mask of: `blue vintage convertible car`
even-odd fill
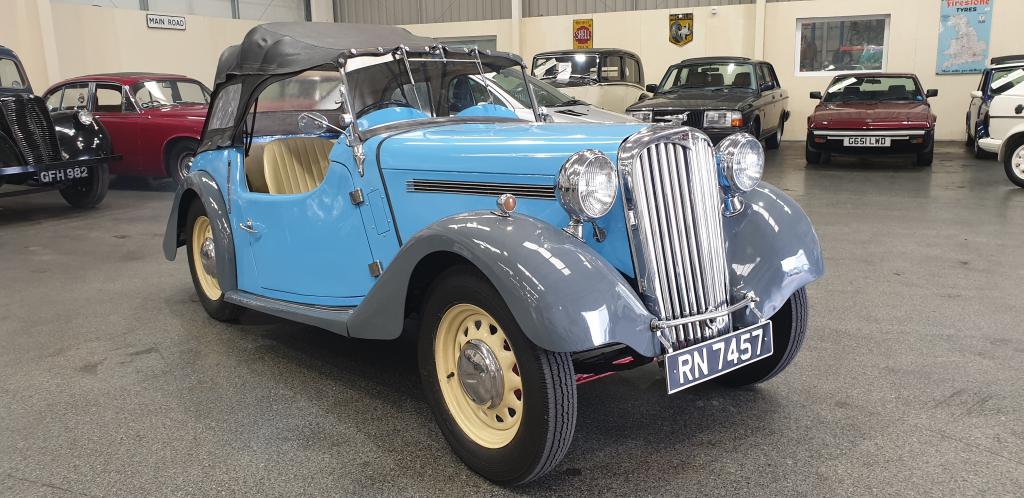
[[[418,335],[420,369],[425,392],[444,438],[470,468],[493,481],[511,485],[536,479],[560,461],[571,442],[576,420],[576,375],[614,371],[658,361],[664,364],[668,393],[711,379],[732,386],[759,383],[780,373],[796,355],[807,329],[806,285],[824,274],[818,240],[807,216],[787,194],[761,181],[764,157],[760,142],[745,133],[726,138],[715,148],[701,131],[670,124],[567,124],[520,120],[485,90],[466,94],[464,79],[492,73],[523,73],[522,91],[530,92],[521,58],[509,54],[449,48],[398,28],[342,24],[277,23],[258,26],[222,55],[200,150],[171,210],[163,249],[169,260],[185,245],[193,282],[204,310],[215,319],[229,321],[246,307],[357,338],[392,340],[404,333]]]

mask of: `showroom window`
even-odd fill
[[[163,14],[193,15],[256,20],[266,22],[293,21],[307,21],[311,19],[310,0],[53,0],[54,2],[148,11]]]
[[[888,15],[869,16],[797,19],[796,67],[798,75],[818,75],[839,72],[874,71],[885,70],[890,19]]]

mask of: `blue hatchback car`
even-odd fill
[[[200,149],[173,203],[163,248],[171,261],[184,245],[201,305],[212,318],[229,322],[245,307],[357,338],[389,340],[406,333],[418,335],[419,366],[427,399],[448,445],[472,470],[498,483],[519,484],[542,476],[563,458],[575,430],[577,377],[662,362],[669,394],[710,379],[734,387],[771,379],[791,363],[806,334],[808,310],[805,286],[824,274],[819,243],[808,217],[787,194],[760,180],[765,159],[761,144],[748,134],[730,136],[714,147],[702,131],[676,125],[551,123],[522,120],[485,91],[473,92],[474,105],[466,107],[460,78],[517,70],[524,76],[520,91],[533,100],[521,59],[511,54],[450,48],[399,28],[328,23],[276,23],[254,27],[240,44],[223,53]]]

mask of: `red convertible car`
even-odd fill
[[[917,77],[913,74],[877,73],[840,74],[834,78],[825,92],[810,92],[810,98],[821,100],[807,120],[806,161],[813,164],[829,161],[832,154],[902,154],[915,155],[917,165],[930,166],[933,161],[933,146],[936,118],[931,109],[927,98],[939,95],[936,89],[924,90]]]
[[[187,174],[199,142],[210,99],[210,90],[198,81],[181,75],[150,73],[115,73],[83,76],[62,81],[49,88],[42,96],[51,112],[62,110],[90,110],[106,128],[111,136],[115,153],[124,157],[121,161],[111,164],[111,173],[130,176],[169,177],[179,181]]]

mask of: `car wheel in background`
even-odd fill
[[[1004,160],[1004,167],[1006,175],[1010,181],[1019,187],[1024,188],[1024,140],[1018,139],[1007,148],[1008,152]]]
[[[179,185],[183,183],[185,176],[187,176],[191,170],[191,165],[199,145],[195,140],[182,140],[173,144],[169,149],[165,158],[165,169],[167,176],[175,180]]]
[[[92,208],[101,203],[107,194],[110,181],[109,172],[109,166],[105,164],[100,164],[89,169],[89,176],[73,180],[59,190],[61,195],[69,205],[78,208]]]
[[[810,145],[805,142],[805,159],[808,164],[821,164],[822,160],[823,153],[819,151],[815,151],[810,148]]]
[[[432,285],[423,304],[418,351],[420,372],[425,394],[439,428],[450,446],[469,468],[486,478],[502,484],[520,484],[544,475],[562,459],[572,441],[576,420],[576,390],[571,354],[547,351],[532,343],[521,330],[501,297],[489,281],[474,268],[462,266],[447,270]]]
[[[931,166],[933,162],[934,154],[934,150],[932,149],[927,151],[916,154],[916,165],[921,166]]]
[[[783,117],[780,117],[779,123],[778,127],[772,136],[768,137],[765,141],[765,145],[766,149],[779,149],[781,141],[784,130],[784,121]]]
[[[237,318],[241,311],[240,307],[224,300],[224,294],[220,286],[216,269],[216,250],[213,238],[212,224],[200,202],[194,202],[190,207],[187,215],[186,234],[187,255],[191,275],[195,289],[201,304],[208,314],[213,318],[220,321],[231,321]]]
[[[808,326],[808,303],[806,290],[802,288],[793,294],[781,308],[771,317],[774,348],[773,355],[719,377],[718,382],[725,385],[736,387],[749,385],[764,382],[779,374],[791,363],[798,353],[802,345]]]

